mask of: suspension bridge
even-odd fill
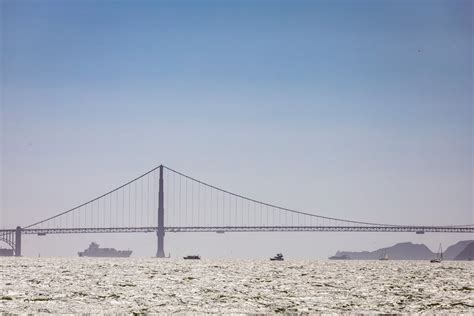
[[[329,217],[287,208],[243,196],[204,182],[165,166],[161,165],[118,187],[84,203],[55,215],[23,227],[18,226],[14,229],[0,229],[0,241],[8,245],[12,254],[21,257],[21,239],[23,234],[32,234],[42,236],[50,234],[106,233],[152,232],[157,234],[157,248],[156,257],[164,257],[164,242],[165,232],[215,232],[219,233],[232,232],[338,232],[414,232],[420,234],[427,232],[440,233],[474,233],[474,224],[441,226],[419,225],[396,225],[358,221]]]

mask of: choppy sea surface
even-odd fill
[[[281,262],[255,261],[184,260],[141,258],[0,258],[0,312],[29,313],[47,312],[56,313],[109,313],[124,312],[129,313],[180,312],[233,313],[307,313],[330,312],[389,312],[474,313],[474,262],[444,262],[440,264],[414,261],[287,261]]]

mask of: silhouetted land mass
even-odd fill
[[[403,243],[399,243],[393,246],[379,249],[374,251],[351,252],[347,251],[337,251],[336,256],[348,255],[352,260],[377,260],[387,255],[390,260],[429,260],[436,257],[436,253],[433,253],[425,244],[414,244],[410,242]],[[474,240],[469,240],[465,241],[461,241],[447,248],[443,255],[444,260],[453,260],[464,251],[466,247],[474,247],[470,244],[474,244]],[[467,258],[458,260],[469,260]]]
[[[459,255],[471,242],[472,244],[473,240],[466,240],[464,241],[459,241],[459,242],[455,244],[450,246],[451,247],[446,248],[446,250],[443,254],[443,257],[448,260],[454,260],[458,254]]]
[[[470,242],[454,259],[455,260],[474,260],[474,242]]]

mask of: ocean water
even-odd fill
[[[444,262],[440,264],[410,261],[287,261],[281,262],[259,261],[231,261],[209,260],[193,261],[173,259],[130,258],[15,258],[0,258],[0,312],[29,313],[47,312],[56,313],[109,313],[124,312],[128,313],[179,312],[234,313],[306,313],[329,312],[423,312],[474,313],[474,262]]]

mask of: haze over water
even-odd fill
[[[125,259],[85,258],[3,258],[0,262],[1,279],[0,294],[0,312],[36,313],[41,312],[61,313],[168,312],[248,313],[377,312],[421,312],[474,313],[474,288],[472,284],[474,269],[472,262],[444,262],[440,264],[418,261],[295,261],[273,262],[268,261],[214,260],[188,261],[176,259],[130,258]]]

